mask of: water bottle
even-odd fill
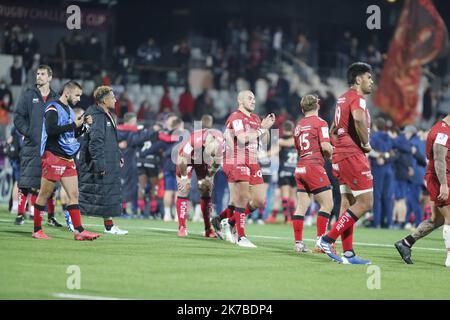
[[[67,227],[70,232],[74,232],[74,229],[73,224],[69,213],[66,209],[66,211],[64,211],[64,214],[66,222]]]

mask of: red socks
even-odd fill
[[[354,225],[353,225],[350,227],[342,233],[341,237],[342,241],[342,248],[344,252],[347,251],[353,251],[353,235]]]
[[[25,216],[27,199],[28,195],[28,190],[20,188],[18,190],[18,202],[19,200],[18,207],[18,215],[21,216],[19,215]]]
[[[249,203],[248,202],[245,208],[245,211],[244,212],[246,216],[250,214],[255,210],[257,209],[252,207],[251,207]]]
[[[78,203],[73,205],[68,205],[67,207],[67,211],[69,212],[73,225],[74,229],[76,229],[81,232],[83,231],[78,229],[82,228],[81,223],[81,217]],[[112,220],[107,220],[111,222],[111,226],[113,225]],[[106,222],[108,221],[104,221],[106,227]]]
[[[330,214],[327,213],[322,211],[319,211],[317,217],[317,237],[319,237],[325,234],[327,229],[328,221],[329,223]]]
[[[211,205],[212,205],[210,197],[201,197],[200,205],[203,216],[205,228],[206,231],[209,231],[211,228],[210,218],[211,212]]]
[[[332,229],[327,233],[326,237],[334,241],[348,229],[353,227],[353,226],[358,219],[350,210],[347,210],[339,217],[338,221],[334,224]],[[347,237],[349,236],[348,234]]]
[[[233,216],[237,233],[239,238],[245,236],[245,216],[246,218],[245,209],[243,208],[235,208],[235,211]]]
[[[302,236],[304,221],[304,216],[296,215],[295,214],[292,218],[292,221],[294,232],[295,241],[302,241]]]
[[[226,218],[231,218],[233,215],[235,207],[233,205],[229,205],[226,209],[221,212],[219,216],[220,216],[221,221],[222,220]]]
[[[178,219],[179,227],[186,227],[186,218],[187,220],[189,202],[188,198],[178,197],[177,196],[177,201],[176,203]]]
[[[41,214],[45,209],[45,207],[43,206],[41,206],[35,203],[34,206],[34,232],[41,230],[42,217]]]

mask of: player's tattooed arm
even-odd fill
[[[330,131],[330,136],[332,140],[332,141],[336,141],[338,137],[337,136],[336,127],[334,123],[335,122],[333,122],[330,128],[329,133]]]
[[[446,164],[446,160],[448,149],[444,146],[438,143],[434,143],[433,146],[434,161],[436,174],[441,185],[445,185],[447,184],[447,180],[446,171],[447,171]]]
[[[187,176],[187,160],[184,156],[180,155],[178,157],[178,163],[180,174],[183,178],[183,176]]]

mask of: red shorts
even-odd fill
[[[306,192],[310,194],[317,194],[327,190],[331,189],[331,184],[327,175],[326,171],[323,166],[311,164],[306,164],[297,167],[295,171],[295,178],[297,186],[299,192]]]
[[[228,183],[233,183],[235,182],[234,178],[233,171],[234,166],[229,164],[224,163],[222,167],[222,169],[224,173],[227,178]]]
[[[347,158],[335,163],[333,161],[333,174],[338,180],[340,185],[346,185],[353,191],[357,191],[368,190],[373,188],[373,177],[371,171],[370,165],[367,157],[363,154],[359,154]]]
[[[438,201],[437,198],[440,193],[440,184],[438,179],[436,175],[434,174],[426,173],[425,178],[426,188],[430,195],[430,199],[434,202],[437,207],[441,207],[450,205],[450,195],[449,198],[445,201]],[[450,178],[448,175],[447,178],[447,184],[450,185]]]
[[[259,164],[240,164],[231,167],[227,170],[229,174],[225,173],[228,179],[228,182],[234,182],[245,181],[252,185],[264,184],[264,180],[262,174]]]
[[[51,181],[58,182],[64,177],[68,177],[77,176],[77,172],[76,167],[74,160],[69,160],[59,157],[48,151],[46,151],[42,157],[42,177],[46,179]]]
[[[193,171],[197,172],[196,173],[197,179],[198,180],[204,179],[207,175],[210,166],[205,164],[195,164],[193,165],[188,165],[187,168],[187,175],[189,179],[191,179]],[[176,166],[176,175],[177,177],[181,177],[180,171],[178,166]]]

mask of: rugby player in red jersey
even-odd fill
[[[369,142],[370,116],[364,95],[371,94],[373,82],[371,65],[361,62],[356,62],[349,66],[347,73],[347,79],[350,89],[338,98],[335,113],[335,117],[330,131],[333,140],[334,150],[332,159],[333,173],[339,181],[341,197],[341,215],[330,231],[319,240],[318,245],[331,259],[340,263],[353,264],[371,264],[371,261],[357,257],[353,249],[353,228],[357,220],[373,207],[373,179],[369,162],[366,156],[372,149]],[[342,240],[343,256],[339,257],[332,249],[332,245],[340,235]]]
[[[245,247],[257,247],[249,241],[245,235],[245,217],[258,208],[264,206],[265,201],[264,182],[259,164],[257,159],[258,143],[259,139],[269,139],[269,130],[275,122],[275,114],[270,114],[261,121],[259,117],[252,112],[255,110],[255,97],[252,91],[244,90],[239,93],[237,98],[238,104],[238,110],[232,113],[228,118],[226,122],[226,130],[227,144],[230,139],[232,142],[232,147],[227,149],[225,153],[224,166],[224,172],[229,182],[235,183],[231,195],[231,202],[235,206],[233,215],[229,219],[227,218],[222,221],[223,232],[228,236],[230,227],[235,225],[237,233],[236,243],[240,246]]]
[[[192,132],[187,141],[181,144],[179,151],[177,160],[176,175],[178,187],[177,198],[177,210],[179,227],[178,236],[183,237],[188,235],[186,226],[186,222],[189,205],[189,196],[191,185],[190,183],[193,171],[197,173],[198,187],[201,198],[200,204],[205,226],[205,237],[215,237],[214,231],[211,228],[210,218],[211,212],[211,195],[214,176],[222,163],[223,151],[223,138],[220,131],[213,129],[203,129]]]
[[[333,201],[331,185],[324,167],[324,156],[330,160],[333,150],[330,140],[328,124],[318,116],[319,104],[319,99],[314,95],[307,95],[302,98],[300,105],[305,117],[298,122],[294,132],[294,139],[295,145],[298,155],[297,165],[295,171],[295,178],[297,185],[297,209],[292,218],[295,241],[295,252],[310,252],[303,242],[302,238],[304,217],[311,201],[310,195],[312,194],[320,206],[317,219],[317,237],[318,239],[325,234],[331,211],[333,207]],[[315,252],[322,252],[319,248],[315,248]]]
[[[427,167],[425,177],[426,186],[431,199],[434,203],[432,207],[432,215],[431,219],[423,221],[417,228],[414,233],[395,243],[395,246],[399,252],[403,260],[408,264],[413,264],[411,257],[411,249],[415,242],[429,234],[434,230],[444,225],[443,234],[447,255],[445,266],[450,268],[450,200],[449,196],[450,170],[450,154],[447,152],[450,147],[450,114],[445,117],[431,128],[426,141],[426,147]]]

